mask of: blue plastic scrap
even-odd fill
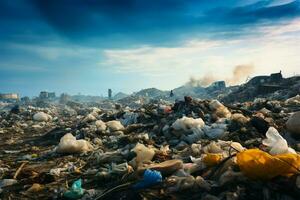
[[[138,189],[142,189],[150,187],[157,184],[157,183],[162,182],[162,176],[160,172],[155,170],[152,170],[146,169],[143,175],[143,179],[139,182],[133,186],[133,188]]]
[[[64,197],[65,197],[69,199],[78,199],[83,196],[84,190],[82,187],[82,179],[79,179],[73,183],[71,189],[72,190],[69,190],[64,193]]]

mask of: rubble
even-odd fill
[[[76,138],[70,133],[68,133],[62,137],[56,149],[55,148],[56,152],[61,153],[81,153],[86,152],[94,150],[93,149],[92,145],[87,141],[82,139],[80,140],[76,140]]]
[[[52,117],[50,115],[43,112],[39,112],[33,115],[33,120],[40,122],[44,122],[51,121],[52,119]]]
[[[300,113],[299,111],[294,113],[293,113],[286,123],[287,130],[294,134],[294,135],[299,137],[300,135]]]
[[[128,96],[122,99],[83,103],[68,100],[65,95],[63,101],[46,99],[46,103],[40,101],[31,101],[24,103],[9,102],[0,104],[0,199],[7,199],[96,199],[254,199],[278,199],[284,196],[289,199],[299,199],[299,169],[300,165],[299,140],[295,136],[299,135],[299,106],[295,99],[276,100],[261,98],[246,102],[226,103],[216,99],[210,100],[199,99],[188,96],[175,101]],[[145,90],[138,95],[155,95],[160,98],[160,92],[156,90]],[[224,90],[224,84],[218,83],[215,87]],[[289,184],[289,191],[284,187]],[[173,90],[175,97],[177,90]]]

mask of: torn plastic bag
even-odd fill
[[[155,170],[151,170],[147,169],[147,171],[146,169],[143,176],[143,180],[142,180],[133,186],[134,189],[142,189],[153,186],[154,185],[162,181],[162,176],[160,172]]]
[[[258,149],[249,149],[251,150],[246,150],[237,154],[237,163],[244,175],[252,179],[256,179],[265,180],[273,178],[277,176],[289,176],[299,172],[300,164],[300,155],[290,153],[277,155],[273,156],[265,152]]]
[[[221,162],[223,157],[222,154],[216,154],[208,153],[208,155],[207,153],[205,157],[204,155],[202,162],[203,161],[206,166],[211,167],[216,165]]]
[[[292,153],[296,154],[295,150],[291,148],[289,148],[287,142],[278,132],[274,127],[270,127],[267,132],[266,135],[267,138],[262,141],[262,143],[270,149],[269,152],[271,155],[275,155],[287,153]]]
[[[72,190],[69,190],[64,193],[64,197],[68,198],[69,199],[78,199],[82,197],[84,192],[84,189],[82,187],[82,179],[79,179],[73,183],[71,189]]]

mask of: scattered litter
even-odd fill
[[[70,199],[78,199],[82,197],[84,193],[84,189],[82,187],[82,179],[79,179],[75,181],[72,185],[71,189],[69,190],[64,193],[64,197]]]
[[[300,111],[299,111],[297,112],[296,112],[290,116],[290,117],[286,123],[287,130],[294,134],[295,136],[299,137],[300,135]]]
[[[255,179],[259,179],[264,180],[273,178],[280,175],[283,176],[289,176],[294,174],[299,173],[300,161],[300,156],[296,154],[286,153],[288,154],[280,154],[273,156],[269,154],[258,149],[250,149],[237,154],[237,163],[242,171],[247,177]]]
[[[43,112],[39,112],[35,114],[34,113],[33,119],[36,121],[40,122],[44,122],[51,121],[52,119],[52,117],[50,115]]]
[[[93,146],[87,141],[82,139],[78,140],[76,140],[76,136],[75,138],[71,133],[68,133],[61,138],[59,143],[56,149],[56,152],[61,153],[82,153],[86,152],[91,151],[93,150]]]
[[[120,121],[114,120],[112,121],[110,121],[106,123],[106,124],[108,128],[111,132],[120,131],[124,130],[124,126],[122,125]]]
[[[175,88],[172,94],[150,89],[139,94],[117,99],[94,99],[87,97],[91,101],[83,101],[80,95],[70,99],[66,95],[52,100],[33,99],[26,103],[22,102],[9,103],[0,108],[0,131],[1,135],[0,152],[0,199],[80,199],[84,200],[97,199],[235,199],[255,198],[276,199],[284,198],[295,199],[292,193],[287,193],[286,186],[293,191],[300,188],[300,160],[299,156],[300,146],[298,137],[299,107],[295,99],[285,100],[295,95],[295,91],[284,95],[284,92],[256,95],[261,98],[254,101],[250,96],[260,88],[252,84],[237,88],[235,87],[214,89],[218,84],[208,89],[197,88],[194,94],[212,95],[218,99],[194,98],[190,96],[176,96],[181,93]],[[227,95],[228,91],[234,93],[234,98]],[[247,102],[238,102],[245,98]],[[84,190],[81,186],[84,179]]]
[[[201,118],[195,119],[188,117],[182,117],[181,119],[177,119],[172,125],[172,129],[173,128],[176,130],[182,130],[186,132],[188,132],[193,129],[201,129],[205,124],[203,120]]]
[[[135,189],[142,189],[150,187],[157,184],[158,183],[162,182],[162,176],[160,172],[155,170],[150,170],[148,169],[144,171],[143,179],[132,187]]]
[[[262,143],[270,149],[269,152],[271,155],[275,155],[289,153],[297,154],[293,148],[288,147],[287,141],[282,137],[274,127],[270,127],[267,132],[266,135],[267,138],[262,141]]]

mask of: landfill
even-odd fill
[[[257,98],[244,95],[245,87],[250,87],[251,82],[228,93],[229,89],[223,90],[224,94],[210,98],[203,98],[184,96],[175,100],[157,97],[151,99],[146,95],[127,96],[120,99],[104,100],[97,102],[78,102],[66,99],[57,101],[1,102],[0,107],[0,199],[143,199],[199,199],[204,200],[267,199],[300,199],[300,103],[299,93],[282,96],[286,88],[280,88],[267,94],[271,98],[257,94]],[[231,97],[238,93],[241,98],[230,101]]]

